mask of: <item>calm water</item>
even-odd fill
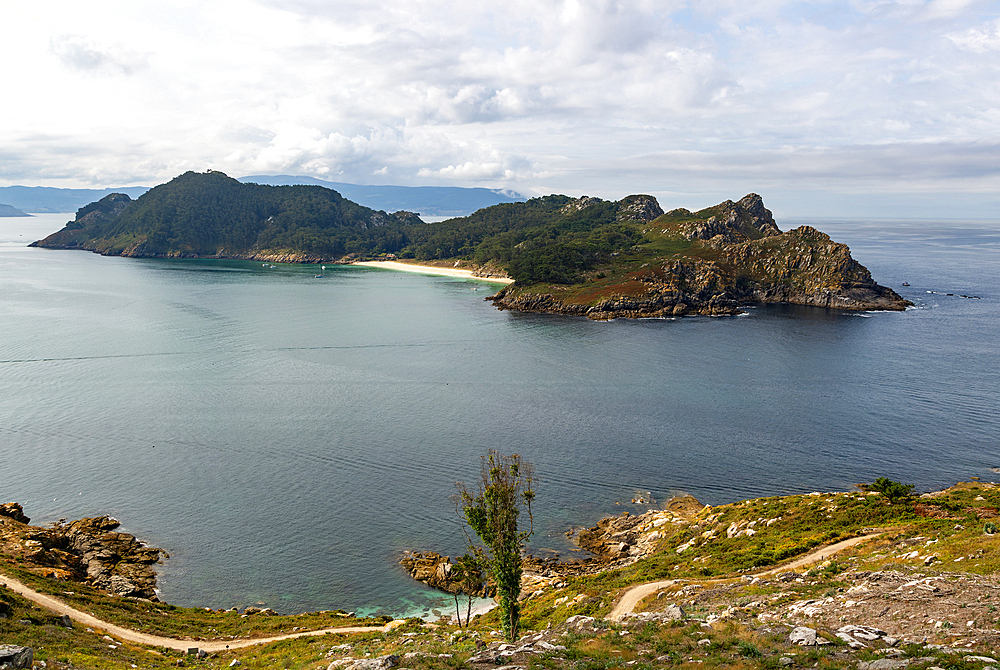
[[[435,595],[410,581],[395,564],[405,547],[461,551],[461,532],[449,498],[456,480],[475,481],[479,455],[489,448],[521,452],[537,465],[539,530],[531,548],[565,550],[563,531],[627,509],[635,491],[651,491],[657,501],[684,491],[712,505],[754,496],[848,488],[883,475],[933,490],[973,476],[1000,479],[998,392],[1000,225],[974,222],[810,222],[849,246],[875,276],[918,304],[906,313],[851,314],[796,307],[755,308],[742,317],[609,322],[495,311],[484,299],[494,285],[371,269],[330,267],[319,280],[315,268],[242,262],[140,260],[25,248],[25,244],[61,227],[69,215],[0,220],[0,499],[20,501],[35,523],[107,513],[121,518],[125,529],[172,554],[160,571],[163,598],[176,604],[218,607],[262,603],[284,612],[337,608],[402,615],[435,606]],[[978,301],[928,292],[981,295]],[[783,230],[802,222],[778,221]]]

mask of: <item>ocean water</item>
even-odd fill
[[[284,613],[336,608],[401,616],[448,606],[437,594],[411,581],[396,564],[404,548],[462,552],[462,530],[450,498],[457,480],[476,481],[479,456],[490,448],[520,453],[535,463],[538,479],[533,551],[571,553],[564,531],[638,506],[629,503],[636,492],[650,492],[657,503],[683,491],[710,505],[765,495],[841,489],[885,475],[929,491],[971,478],[1000,479],[999,349],[1000,225],[996,222],[886,221],[778,221],[783,230],[807,222],[848,245],[879,281],[917,303],[905,313],[849,313],[790,306],[755,307],[738,317],[598,322],[579,318],[500,312],[483,300],[497,285],[374,269],[328,266],[321,279],[315,267],[244,262],[107,258],[86,252],[29,249],[24,245],[61,227],[68,215],[41,215],[31,219],[0,219],[0,499],[21,502],[35,523],[103,514],[119,517],[125,530],[171,553],[160,570],[161,598],[179,605],[226,607],[262,603]]]

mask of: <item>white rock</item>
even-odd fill
[[[817,643],[817,633],[815,629],[804,627],[796,627],[791,632],[789,636],[789,643],[804,646],[815,646]]]

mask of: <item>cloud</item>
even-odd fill
[[[130,75],[146,67],[148,56],[119,46],[109,46],[96,44],[79,35],[62,35],[51,39],[50,50],[65,65],[77,70],[114,72]]]
[[[56,0],[55,6],[19,3],[4,12],[10,38],[0,46],[0,58],[27,65],[0,73],[3,90],[33,92],[0,109],[0,145],[8,151],[4,179],[25,181],[59,174],[87,180],[164,181],[183,169],[217,168],[231,174],[296,173],[343,180],[481,185],[526,191],[621,195],[671,181],[673,190],[702,190],[759,179],[773,189],[909,189],[913,182],[966,190],[996,187],[983,148],[1000,145],[1000,69],[989,55],[1000,51],[1000,19],[995,3],[979,0],[828,0],[816,2],[708,0],[526,0],[457,4],[443,0],[342,0],[168,0],[139,7],[101,0],[84,5]]]

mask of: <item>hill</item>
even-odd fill
[[[0,217],[26,217],[30,215],[13,206],[6,204],[0,204]]]
[[[524,201],[525,198],[513,192],[480,188],[425,186],[363,185],[327,181],[309,177],[283,175],[271,176],[256,175],[238,178],[241,182],[271,185],[318,185],[335,190],[346,198],[372,208],[391,212],[403,210],[415,212],[422,216],[446,216],[451,217],[464,216],[483,208],[503,203]]]
[[[268,186],[242,183],[219,172],[200,173],[188,172],[143,194],[135,201],[124,194],[111,194],[78,210],[75,220],[61,230],[33,244],[38,247],[91,250],[102,254],[141,257],[208,257],[303,262],[339,257],[348,252],[362,240],[369,245],[400,223],[421,224],[417,215],[404,212],[392,214],[363,207],[340,196],[337,192],[317,186]]]

